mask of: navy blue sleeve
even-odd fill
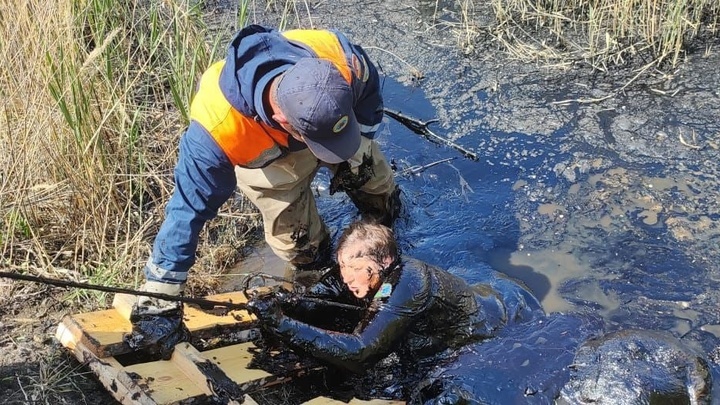
[[[364,136],[373,139],[383,117],[383,101],[381,92],[379,75],[376,68],[362,48],[357,45],[352,45],[353,53],[359,58],[363,76],[359,78],[355,77],[354,81],[362,81],[362,90],[356,103],[355,109],[356,117],[361,126],[361,131]]]
[[[174,171],[175,189],[165,209],[165,219],[155,239],[152,256],[145,270],[147,279],[168,282],[181,282],[186,280],[188,271],[194,263],[199,234],[205,222],[215,217],[219,209],[232,195],[236,187],[236,179],[233,166],[223,152],[208,133],[197,122],[192,121],[180,142],[178,161]]]
[[[375,66],[361,46],[351,43],[347,37],[338,31],[333,31],[337,37],[347,56],[349,65],[353,73],[352,81],[352,85],[355,96],[355,103],[354,110],[357,119],[361,127],[361,132],[365,137],[373,139],[383,117],[383,101],[381,91],[379,74]]]

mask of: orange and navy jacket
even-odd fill
[[[230,43],[226,58],[210,66],[201,78],[191,104],[190,113],[191,121],[180,142],[178,161],[174,172],[175,190],[166,208],[166,216],[155,240],[152,254],[145,268],[146,279],[174,283],[185,282],[188,270],[194,263],[199,234],[205,222],[215,217],[220,206],[228,200],[236,188],[235,166],[260,169],[289,152],[304,149],[305,145],[287,134],[272,118],[263,105],[263,91],[271,79],[291,67],[301,58],[313,57],[329,60],[336,66],[353,90],[355,102],[354,110],[364,136],[372,138],[382,118],[383,110],[378,73],[362,48],[352,43],[341,33],[328,30],[293,30],[283,32],[257,25],[250,25],[239,32]]]

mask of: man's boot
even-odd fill
[[[294,260],[287,263],[285,271],[285,279],[292,282],[284,284],[285,288],[291,291],[299,289],[303,289],[315,284],[326,271],[334,266],[335,262],[333,258],[331,243],[329,237],[322,241],[315,253],[313,258],[309,260],[306,255],[299,256]]]
[[[174,348],[177,343],[190,340],[190,333],[183,321],[183,304],[178,301],[172,301],[146,296],[138,296],[137,300],[132,309],[130,319],[132,326],[132,331],[123,336],[123,341],[130,347],[134,349],[143,349],[151,353],[159,354],[162,359],[167,360],[171,357]],[[185,283],[166,283],[149,280],[141,286],[141,291],[163,294],[171,296],[180,296],[185,288]]]

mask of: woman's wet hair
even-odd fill
[[[347,245],[361,241],[365,248],[360,251],[357,256],[371,256],[378,264],[382,264],[389,258],[392,262],[398,258],[399,254],[397,243],[393,231],[389,228],[381,224],[372,221],[362,220],[351,223],[343,232],[338,241],[337,253],[339,254]]]

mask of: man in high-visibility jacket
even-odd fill
[[[378,73],[363,49],[338,32],[326,30],[294,30],[283,32],[253,24],[241,30],[231,42],[225,59],[214,64],[203,74],[191,105],[191,122],[180,142],[178,162],[175,171],[175,190],[166,208],[166,217],[156,237],[152,254],[145,267],[146,281],[142,290],[177,295],[183,291],[189,269],[194,263],[199,234],[205,222],[215,217],[220,206],[230,198],[237,187],[256,205],[262,215],[266,242],[293,269],[313,269],[330,249],[329,233],[317,210],[310,184],[320,167],[328,167],[334,174],[332,188],[346,192],[362,213],[386,224],[392,223],[399,208],[399,193],[391,169],[373,137],[382,119],[383,109]],[[168,302],[141,298],[137,306],[147,313],[163,312]]]

